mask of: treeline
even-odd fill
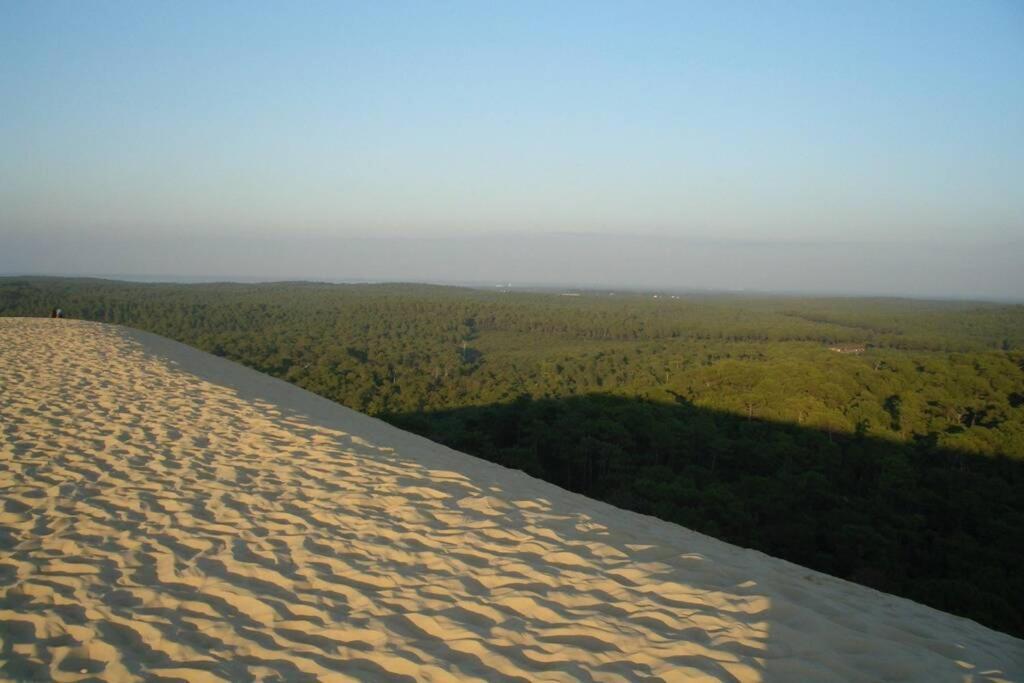
[[[0,315],[45,315],[55,306],[71,317],[119,323],[156,332],[240,362],[458,448],[621,506],[652,514],[807,566],[914,598],[1015,634],[1024,634],[1024,614],[1016,572],[1024,556],[1024,503],[1019,495],[1024,454],[1024,306],[964,302],[697,295],[686,296],[593,292],[574,297],[414,285],[240,284],[142,284],[82,279],[0,278]]]

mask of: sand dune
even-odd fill
[[[153,335],[93,323],[42,319],[0,319],[0,664],[7,679],[97,680],[477,680],[481,681],[778,680],[1024,680],[1024,642],[953,616],[725,544],[677,526],[623,511],[426,441],[257,373]]]

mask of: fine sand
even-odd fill
[[[611,507],[416,437],[256,372],[159,337],[118,327],[67,320],[0,319],[0,678],[69,680],[360,680],[601,681],[705,679],[755,681],[1024,680],[1024,642],[954,616],[726,544],[671,524]]]

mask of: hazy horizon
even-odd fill
[[[414,282],[471,286],[503,283],[524,286],[732,292],[1022,301],[1024,288],[1024,248],[1014,242],[1001,245],[935,244],[924,246],[894,243],[738,242],[645,236],[552,234],[536,236],[479,236],[436,238],[348,238],[320,237],[252,238],[243,246],[234,238],[207,238],[199,251],[190,240],[171,238],[131,242],[119,237],[88,237],[59,244],[29,239],[14,242],[14,253],[25,255],[36,267],[28,271],[0,253],[0,274],[103,277],[145,281],[235,281]],[[876,275],[866,280],[861,269],[869,260]],[[643,274],[636,273],[635,264],[643,264]]]
[[[424,6],[344,3],[272,4],[9,3],[0,8],[0,83],[6,102],[0,135],[0,272],[15,273],[446,282],[510,281],[561,284],[1024,300],[1024,77],[1024,8],[994,0],[969,3],[692,5],[665,1],[633,6],[606,3]]]

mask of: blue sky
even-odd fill
[[[40,244],[95,235],[143,248],[147,240],[177,236],[233,238],[404,238],[581,233],[745,242],[792,243],[890,242],[902,248],[924,243],[1019,248],[1024,228],[1024,6],[1018,2],[503,3],[9,2],[0,5],[0,235]],[[0,265],[5,271],[75,269],[73,262],[18,265],[11,254]],[[127,272],[113,262],[107,272]]]

